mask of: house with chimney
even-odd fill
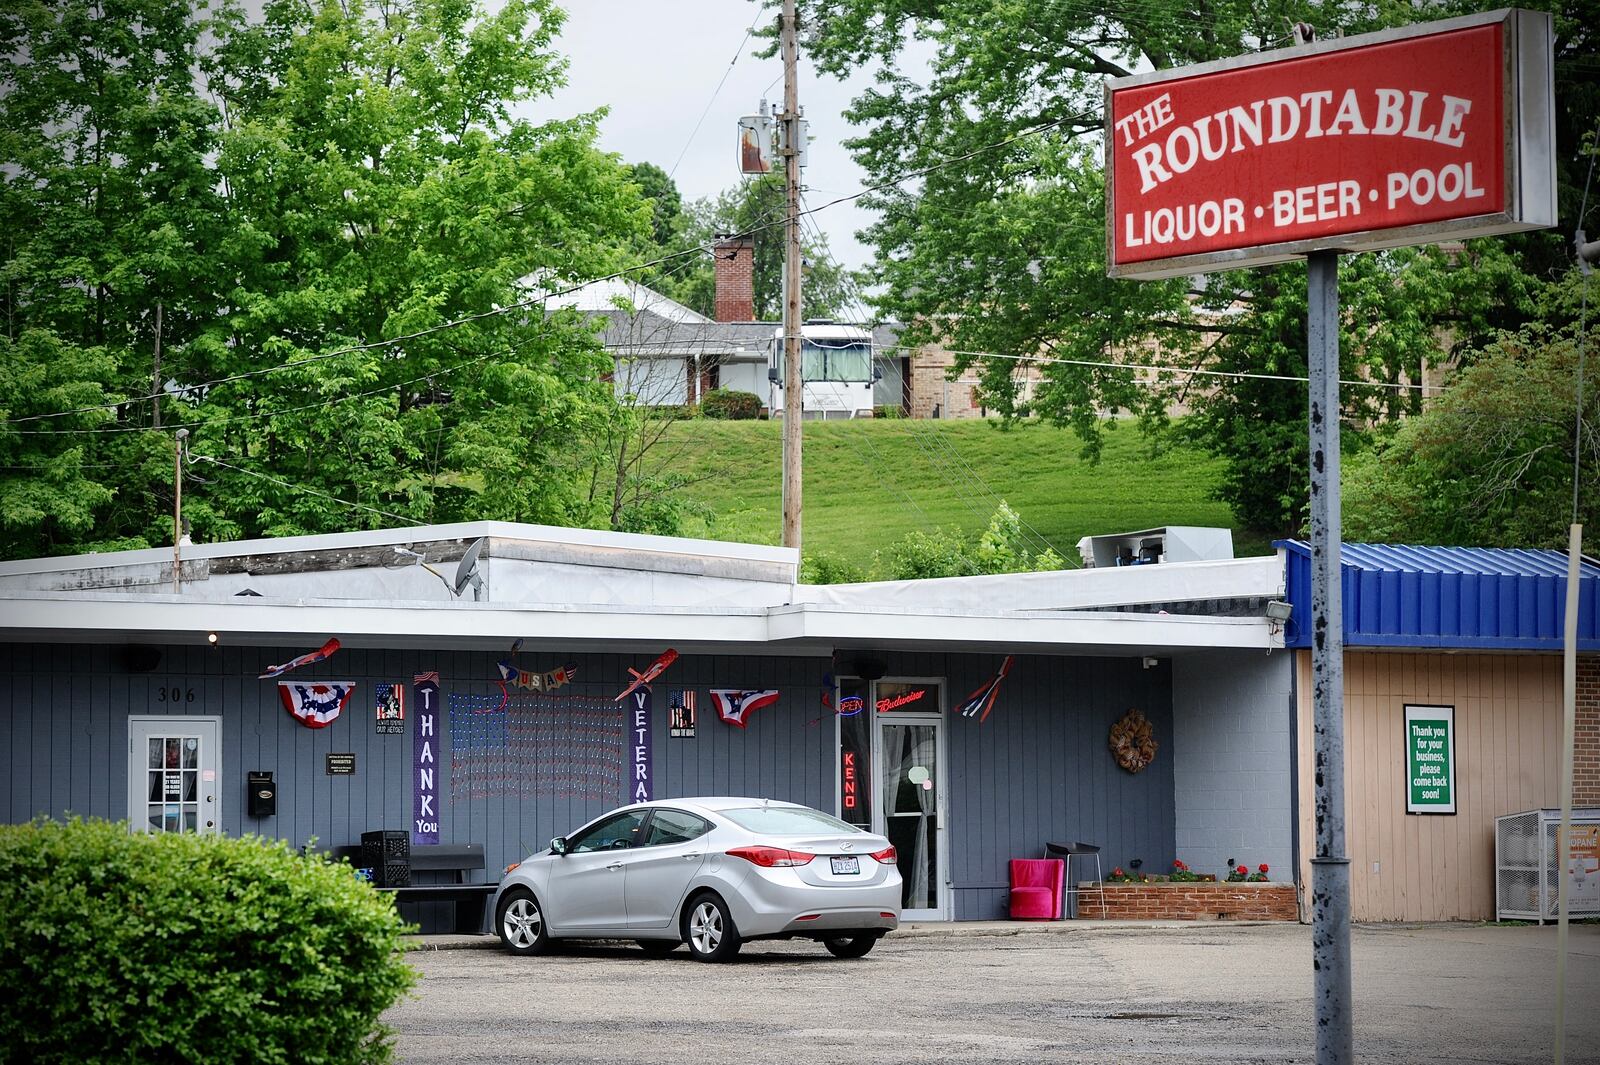
[[[781,408],[781,392],[774,387],[768,372],[778,366],[772,351],[782,322],[757,320],[754,315],[754,245],[750,236],[724,236],[714,247],[714,313],[710,318],[642,284],[624,279],[604,279],[550,298],[550,307],[572,307],[603,321],[602,341],[615,363],[613,382],[619,401],[653,407],[676,407],[697,404],[712,389],[724,388],[757,394],[768,415]],[[842,404],[808,390],[806,409],[808,416],[859,416],[866,410],[897,411],[914,418],[974,418],[988,415],[979,395],[976,368],[950,376],[956,357],[936,345],[906,346],[900,343],[901,326],[893,322],[859,326],[872,334],[872,384],[866,399]],[[1023,385],[1025,398],[1037,384],[1038,368],[1028,367]]]

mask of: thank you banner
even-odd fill
[[[414,707],[413,744],[414,759],[413,772],[414,803],[411,841],[413,845],[430,845],[439,843],[438,786],[441,720],[443,712],[440,697],[439,674],[435,671],[414,675],[413,702]]]

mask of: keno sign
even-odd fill
[[[1546,13],[1506,10],[1110,81],[1107,85],[1106,119],[1108,274],[1152,278],[1285,261],[1316,250],[1358,251],[1539,228],[1556,224],[1551,17]]]

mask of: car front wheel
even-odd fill
[[[741,939],[725,903],[715,895],[703,895],[692,901],[685,919],[685,938],[691,954],[699,961],[716,962],[729,960],[737,954],[741,945]]]
[[[823,939],[824,946],[834,957],[851,959],[863,957],[871,951],[880,937],[874,934],[862,934],[853,936]]]
[[[496,921],[497,932],[508,950],[517,955],[536,955],[548,950],[550,942],[542,911],[533,893],[521,888],[513,888],[502,899]]]

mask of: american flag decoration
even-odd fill
[[[748,690],[712,689],[710,694],[720,719],[727,724],[745,729],[750,714],[759,709],[776,703],[780,696],[779,690]]]
[[[325,728],[338,718],[356,688],[354,681],[334,681],[312,680],[308,681],[278,681],[280,698],[287,711],[307,728],[318,729]]]
[[[987,718],[996,700],[1001,683],[1007,675],[1013,663],[1013,656],[1007,655],[997,674],[989,681],[969,695],[960,708],[961,715],[967,717],[977,716],[980,724]]]
[[[419,684],[431,681],[437,683],[439,680],[439,674],[436,670],[423,673],[415,674],[412,683]]]

